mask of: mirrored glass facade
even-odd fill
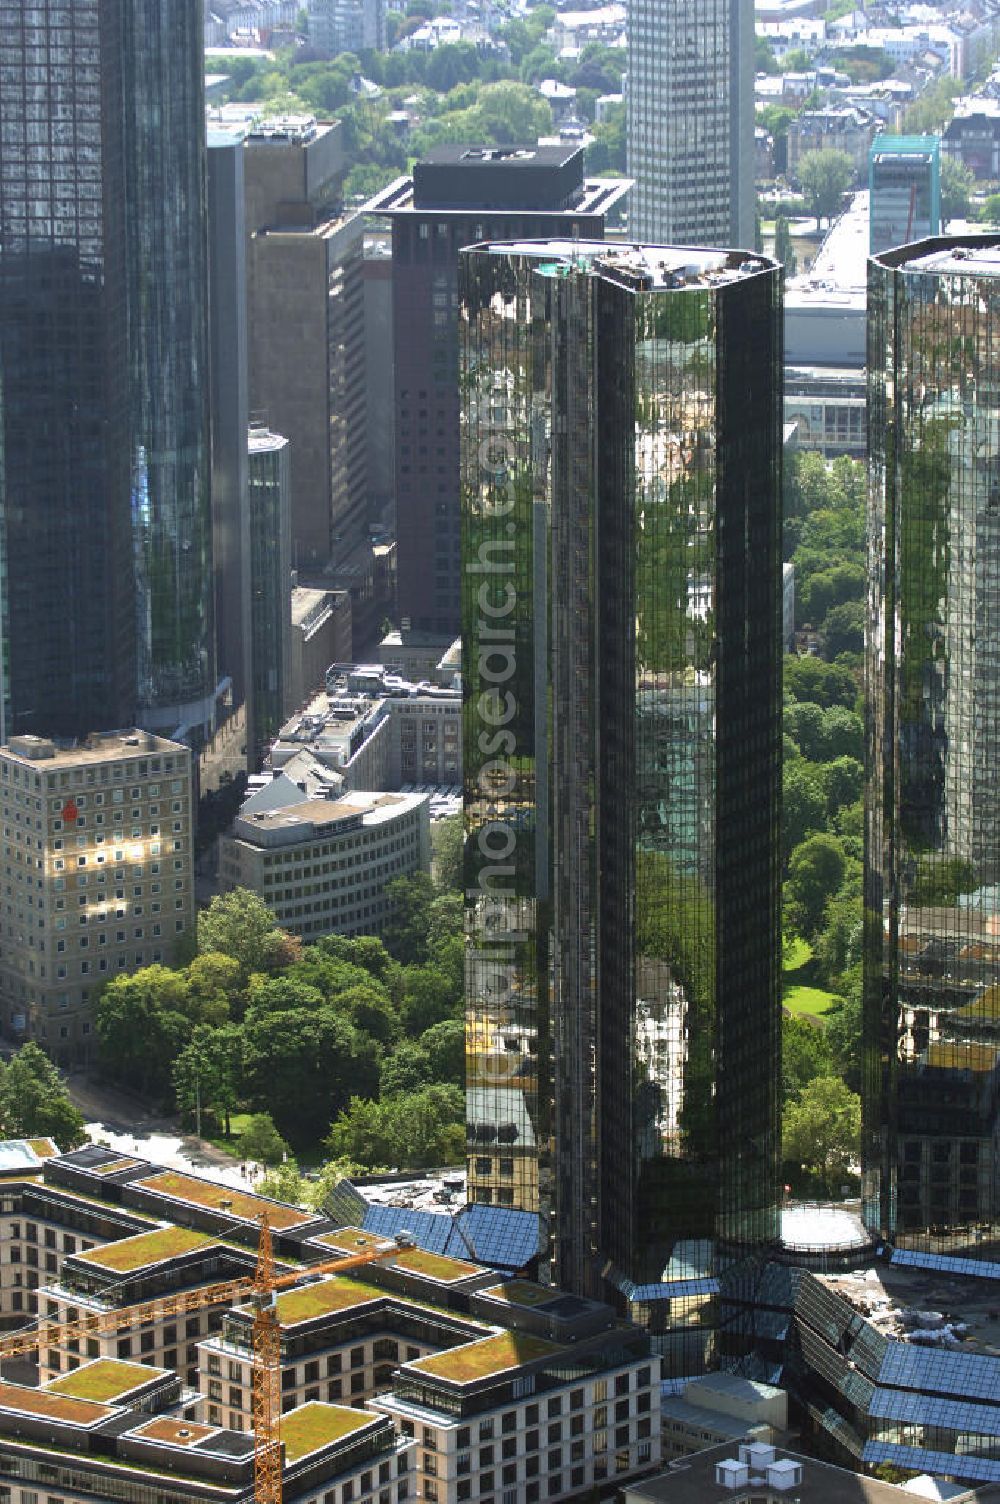
[[[864,1192],[868,1225],[899,1246],[996,1258],[1000,1240],[1000,760],[1000,238],[930,240],[882,254],[869,262],[869,602],[865,939]]]
[[[134,720],[135,679],[132,557],[128,503],[129,454],[126,303],[124,282],[123,125],[121,117],[121,15],[118,0],[1,0],[0,19],[0,422],[3,577],[3,692],[7,714],[4,731],[77,734]]]
[[[780,280],[774,265],[738,254],[561,241],[464,251],[460,275],[467,916],[470,943],[467,1006],[470,1194],[477,1200],[541,1210],[554,1279],[568,1289],[605,1293],[610,1279],[636,1318],[687,1349],[677,1371],[693,1373],[710,1360],[718,1273],[727,1256],[777,1240],[779,1026],[780,480]]]
[[[190,720],[195,727],[211,723],[215,674],[210,485],[207,227],[202,9],[188,0],[124,0],[124,78],[126,219],[131,411],[131,503],[135,549],[139,695],[146,721]]]

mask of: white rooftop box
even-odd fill
[[[788,1490],[799,1487],[802,1481],[802,1464],[791,1459],[782,1459],[769,1464],[766,1471],[767,1484],[774,1489],[780,1491]]]
[[[716,1483],[723,1487],[733,1490],[745,1486],[749,1480],[749,1469],[744,1462],[734,1459],[727,1459],[716,1464],[715,1475]]]
[[[776,1456],[774,1447],[758,1442],[759,1443],[741,1444],[739,1450],[739,1460],[753,1470],[762,1472],[775,1462]]]

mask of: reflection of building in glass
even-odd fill
[[[865,1195],[868,1223],[895,1242],[937,1251],[996,1252],[1000,1214],[997,1150],[1000,1145],[1000,783],[996,753],[1000,724],[1000,431],[996,374],[1000,357],[1000,238],[930,240],[876,257],[870,270],[870,579],[868,834],[866,849]]]
[[[480,1109],[491,1092],[517,1143],[537,1145],[537,1203],[550,1233],[553,1277],[567,1289],[596,1290],[604,1275],[684,1374],[711,1359],[720,1274],[729,1254],[777,1239],[778,919],[778,793],[780,594],[779,274],[771,263],[732,253],[559,241],[478,248],[462,255],[460,316],[463,402],[463,585],[468,928],[467,1055]],[[515,1188],[469,1138],[470,1194],[479,1201],[522,1206]]]
[[[292,667],[292,597],[289,441],[261,425],[253,425],[249,434],[248,479],[249,569],[251,644],[249,678],[251,685],[251,716],[248,728],[248,748],[255,769],[291,709]]]
[[[940,195],[940,139],[936,136],[903,137],[879,135],[872,144],[869,155],[870,224],[870,251],[874,254],[939,233],[941,226]]]
[[[635,236],[684,244],[752,246],[754,242],[755,176],[754,99],[754,9],[752,0],[631,0],[628,9],[628,173],[636,180],[630,203],[630,227]]]

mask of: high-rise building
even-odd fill
[[[652,1329],[677,1373],[693,1373],[712,1360],[719,1276],[735,1256],[778,1239],[781,300],[779,268],[744,253],[566,241],[473,247],[461,256],[462,544],[467,932],[468,1169],[471,1199],[541,1212],[556,1282],[581,1293],[610,1282],[630,1314]]]
[[[0,378],[4,399],[7,684],[12,728],[77,733],[132,718],[137,702],[144,722],[201,736],[214,721],[215,679],[211,544],[203,72],[200,8],[178,0],[151,7],[134,0],[42,0],[31,6],[5,2],[0,13],[0,279]]]
[[[289,443],[282,435],[271,432],[265,425],[255,424],[249,433],[247,548],[250,631],[249,669],[251,714],[248,719],[248,749],[254,772],[292,707],[292,593]]]
[[[754,142],[754,0],[628,0],[627,146],[629,175],[635,180],[629,207],[629,231],[638,238],[677,244],[754,246],[755,185]]]
[[[0,3],[0,424],[3,578],[2,605],[3,687],[7,730],[83,734],[97,725],[121,725],[134,717],[136,692],[132,542],[129,509],[129,389],[125,235],[122,7],[118,0],[84,0],[74,5],[46,0],[27,8],[18,0]]]
[[[934,1253],[997,1258],[1000,1247],[1000,1193],[996,1148],[1000,1132],[1000,787],[996,750],[1000,732],[1000,420],[997,375],[1000,352],[1000,236],[933,239],[884,252],[869,263],[869,596],[863,1119],[864,1212],[870,1228],[896,1245]]]
[[[368,538],[364,361],[363,219],[342,209],[342,188],[347,166],[340,124],[301,116],[255,123],[246,137],[245,161],[251,415],[261,414],[290,441],[293,566],[305,575],[334,585],[342,574],[353,581],[352,600],[359,622],[371,587],[371,552]]]
[[[869,150],[870,230],[871,255],[940,234],[941,226],[940,171],[940,138],[936,136],[906,137],[879,134]]]
[[[37,1040],[62,1067],[85,1065],[92,1057],[94,1005],[102,984],[112,977],[155,963],[170,963],[177,945],[188,942],[194,915],[191,751],[187,747],[144,731],[132,730],[92,736],[69,748],[33,735],[14,736],[0,748],[0,816],[7,834],[4,849],[4,942],[0,958],[0,1023],[8,1038]]]
[[[623,179],[584,180],[582,149],[577,146],[508,148],[442,146],[415,165],[413,178],[399,179],[369,203],[368,210],[391,218],[395,379],[395,462],[398,614],[402,628],[439,634],[450,642],[460,626],[458,346],[456,328],[458,254],[463,247],[477,241],[542,236],[603,238],[606,215],[621,203],[630,185]]]

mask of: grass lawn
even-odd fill
[[[803,1016],[810,1015],[819,1016],[827,1012],[834,1000],[835,995],[822,989],[803,985],[787,987],[783,994],[782,1005],[794,1016]]]
[[[205,1141],[238,1159],[241,1158],[239,1147],[239,1141],[242,1134],[248,1125],[252,1114],[248,1113],[232,1113],[230,1117],[231,1137],[226,1138],[221,1130],[214,1134],[205,1136]]]
[[[786,976],[799,970],[812,958],[813,953],[811,945],[799,936],[795,936],[790,947],[783,968]]]

